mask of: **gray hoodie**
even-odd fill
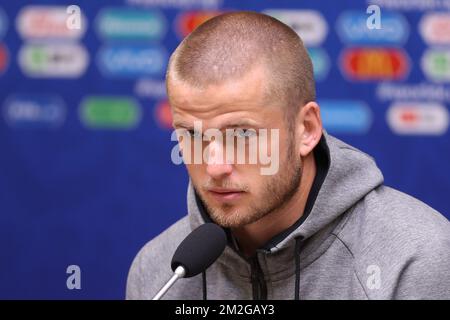
[[[248,259],[240,254],[228,231],[229,243],[220,258],[202,274],[189,279],[180,279],[163,298],[168,299],[450,299],[450,223],[444,216],[413,197],[383,185],[383,176],[371,157],[324,132],[321,142],[315,149],[316,158],[321,159],[322,163],[318,163],[319,170],[303,216],[296,224],[270,241],[263,247],[257,250],[255,257]],[[193,229],[210,220],[190,183],[187,194],[188,214],[144,246],[134,259],[128,275],[126,299],[151,299],[155,294],[173,274],[170,267],[171,257],[179,244]]]

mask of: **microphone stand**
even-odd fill
[[[179,278],[183,278],[186,274],[186,269],[182,266],[180,265],[175,269],[174,274],[171,278],[159,291],[153,298],[152,300],[160,300],[162,297],[172,286]]]

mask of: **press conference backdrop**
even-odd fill
[[[171,120],[165,93],[164,74],[169,55],[181,40],[202,22],[219,13],[231,10],[246,9],[268,13],[286,23],[302,36],[312,58],[324,125],[329,132],[372,155],[384,173],[386,183],[421,199],[450,217],[450,141],[448,108],[450,104],[450,0],[380,1],[278,1],[173,0],[79,1],[73,4],[60,1],[1,1],[0,11],[0,298],[124,299],[127,270],[139,248],[186,213],[185,195],[188,178],[183,166],[172,164]],[[76,270],[81,272],[80,287],[70,287]]]

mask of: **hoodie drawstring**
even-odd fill
[[[295,300],[300,300],[299,298],[300,284],[300,254],[303,241],[303,237],[301,236],[295,239],[295,253],[294,251],[295,259]]]
[[[296,238],[295,239],[295,246],[294,250],[295,262],[295,300],[300,300],[299,298],[300,284],[300,255],[303,242],[303,237],[301,236]],[[202,271],[202,282],[203,300],[207,300],[207,288],[206,271]]]
[[[207,290],[206,275],[206,271],[203,271],[202,274],[202,278],[203,294],[203,300],[207,300]]]

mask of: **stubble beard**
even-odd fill
[[[212,220],[220,226],[228,228],[239,228],[257,221],[270,214],[283,208],[289,202],[299,189],[302,176],[302,163],[301,158],[295,156],[292,139],[290,139],[287,151],[286,162],[279,167],[287,169],[281,170],[275,175],[269,177],[264,180],[264,185],[260,194],[247,205],[238,209],[234,204],[225,203],[219,205],[211,205],[200,192],[198,194]],[[233,187],[223,181],[221,187]],[[250,193],[251,196],[255,196]]]

